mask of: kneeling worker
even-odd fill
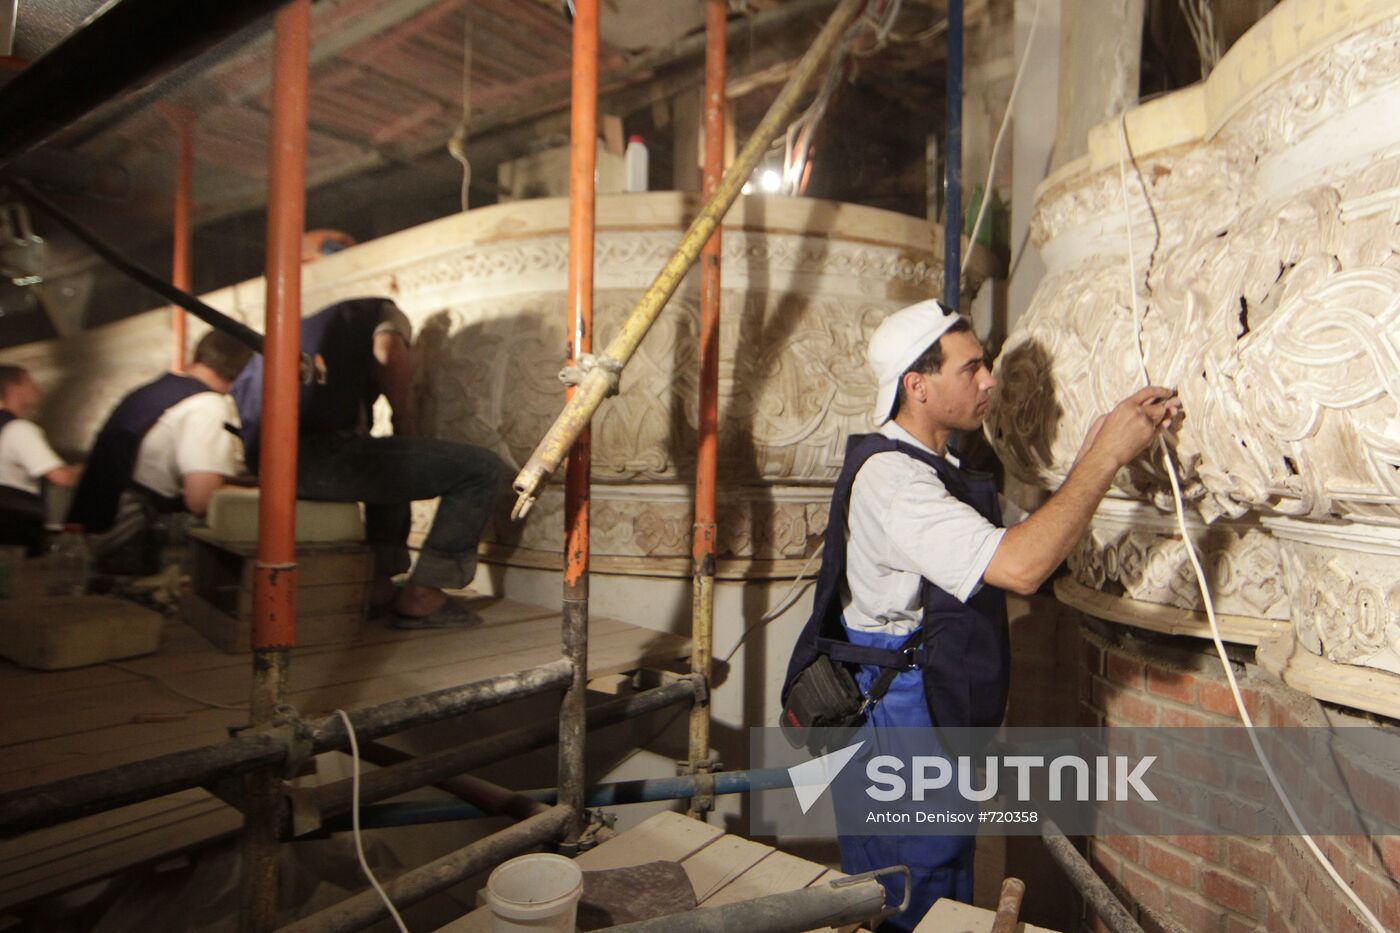
[[[237,412],[227,392],[253,353],[233,337],[213,330],[198,342],[187,374],[168,373],[126,395],[99,431],[67,518],[85,527],[98,568],[114,574],[143,574],[157,572],[164,537],[162,516],[183,511],[203,518],[215,492],[245,471]]]
[[[1083,534],[1116,473],[1171,427],[1178,406],[1170,390],[1146,387],[1094,423],[1064,484],[1025,520],[1008,522],[991,477],[964,470],[947,448],[952,434],[981,428],[996,384],[970,322],[931,299],[890,315],[871,336],[867,357],[879,384],[874,420],[879,432],[851,438],[833,496],[813,612],[795,646],[783,691],[785,703],[794,681],[823,651],[851,668],[861,691],[868,694],[883,669],[899,671],[867,716],[873,728],[996,727],[1002,722],[1009,688],[1010,651],[1005,592],[1032,595],[1063,561]],[[892,929],[912,929],[940,896],[971,902],[974,836],[841,835],[842,870],[854,874],[901,863],[912,870],[911,908],[888,921]],[[919,632],[911,663],[903,648]]]

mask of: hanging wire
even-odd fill
[[[1003,116],[992,147],[981,202],[969,236],[969,248],[963,256],[959,272],[965,273],[979,235],[981,226],[994,195],[993,184],[999,151],[1012,118],[1017,95],[1029,61],[1031,50],[1035,40],[1043,0],[1036,0],[1033,10],[1026,43],[1015,73]]]
[[[463,166],[463,178],[460,191],[460,205],[463,212],[468,210],[469,191],[471,179],[471,166],[465,150],[471,116],[471,103],[473,47],[470,18],[464,21],[462,88],[463,109],[461,120],[448,143],[448,150],[452,157]]]
[[[1256,734],[1256,728],[1240,690],[1237,679],[1224,644],[1214,606],[1214,599],[1187,523],[1179,475],[1171,450],[1164,437],[1158,437],[1154,445],[1161,452],[1163,465],[1170,485],[1179,532],[1202,599],[1213,643],[1221,663],[1242,724],[1254,752],[1293,826],[1309,851],[1341,892],[1375,933],[1383,933],[1387,929],[1342,876],[1307,831],[1293,803],[1277,775]],[[1127,166],[1132,163],[1137,184],[1149,212],[1155,216],[1147,184],[1132,151],[1127,129],[1127,109],[1119,117],[1119,155],[1118,164],[1127,248],[1128,292],[1132,308],[1140,377],[1145,385],[1151,385],[1143,326],[1145,311],[1139,304],[1138,289],[1141,274],[1149,281],[1155,248],[1143,273],[1138,272],[1133,241],[1133,218],[1129,198]]]
[[[1202,79],[1206,78],[1217,65],[1221,56],[1220,46],[1216,34],[1213,14],[1209,0],[1178,0],[1182,12],[1188,28],[1199,55]]]
[[[847,71],[855,41],[866,31],[874,32],[876,39],[875,48],[883,47],[903,0],[888,0],[878,16],[864,15],[850,28],[827,67],[822,84],[813,100],[799,117],[789,124],[784,137],[784,157],[781,175],[781,192],[788,195],[798,195],[805,187],[805,180],[810,177],[809,161],[812,142],[831,101]]]

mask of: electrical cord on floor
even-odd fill
[[[151,681],[168,692],[180,698],[214,709],[245,712],[249,709],[248,704],[227,704],[210,700],[179,690],[161,677],[119,663],[115,661],[105,661],[106,665],[123,672]]]
[[[1160,436],[1157,442],[1172,491],[1178,527],[1202,597],[1214,644],[1222,665],[1241,720],[1256,756],[1291,821],[1311,853],[1337,886],[1376,933],[1386,933],[1385,927],[1345,881],[1305,829],[1290,799],[1274,771],[1255,733],[1255,726],[1244,702],[1221,636],[1209,587],[1195,547],[1186,524],[1183,496],[1177,471],[1168,446]],[[1129,291],[1133,312],[1140,373],[1145,385],[1151,385],[1147,371],[1147,355],[1143,341],[1142,316],[1137,296],[1138,277],[1133,246],[1132,219],[1128,198],[1127,165],[1131,155],[1126,129],[1127,110],[1120,116],[1119,169],[1129,260]],[[1143,199],[1151,210],[1150,198],[1134,160],[1134,165]]]
[[[370,868],[363,849],[360,822],[360,759],[356,733],[348,715],[343,709],[335,709],[335,714],[339,716],[345,727],[349,741],[352,760],[352,832],[356,851],[362,871],[386,907],[401,933],[408,933],[407,927],[394,905]]]

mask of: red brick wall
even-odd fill
[[[1089,858],[1148,931],[1180,929],[1194,933],[1241,933],[1245,931],[1362,931],[1367,929],[1299,837],[1149,836],[1101,836],[1089,840]],[[1199,727],[1237,725],[1239,720],[1220,662],[1211,644],[1192,639],[1145,636],[1128,628],[1092,620],[1084,626],[1080,683],[1081,709],[1086,725]],[[1400,930],[1400,837],[1327,837],[1316,840],[1338,871],[1389,930]],[[1285,686],[1249,662],[1250,651],[1231,649],[1234,667],[1247,707],[1257,726],[1321,726],[1327,723],[1316,701]],[[1367,794],[1363,776],[1358,781],[1357,803],[1393,813],[1397,803],[1377,781],[1375,794]],[[1088,919],[1089,929],[1101,929],[1096,917]]]

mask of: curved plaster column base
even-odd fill
[[[1335,662],[1305,650],[1294,636],[1289,623],[1217,614],[1224,642],[1256,647],[1256,662],[1288,686],[1314,698],[1400,720],[1400,675]],[[1057,600],[1091,617],[1154,633],[1212,639],[1205,612],[1187,610],[1111,595],[1089,588],[1069,577],[1062,577],[1053,584]]]
[[[1105,593],[1086,586],[1069,577],[1062,577],[1054,582],[1055,597],[1069,606],[1094,617],[1162,634],[1188,636],[1207,639],[1212,637],[1208,619],[1204,611],[1195,611]],[[1230,643],[1257,646],[1269,639],[1288,632],[1287,622],[1216,613],[1222,639]]]
[[[1391,116],[1400,106],[1400,0],[1283,0],[1240,38],[1203,82],[1140,105],[1090,131],[1086,156],[1057,170],[1039,189],[1031,233],[1047,271],[996,363],[1002,389],[986,431],[1010,474],[1050,490],[1062,483],[1094,418],[1149,380],[1178,388],[1186,413],[1174,456],[1191,517],[1187,533],[1197,544],[1226,639],[1260,645],[1288,683],[1328,700],[1395,715],[1400,673],[1400,403],[1400,132]],[[1057,585],[1061,598],[1088,613],[1141,628],[1206,637],[1202,602],[1171,514],[1173,494],[1156,456],[1140,458],[1123,470],[1069,562],[1074,579]]]

